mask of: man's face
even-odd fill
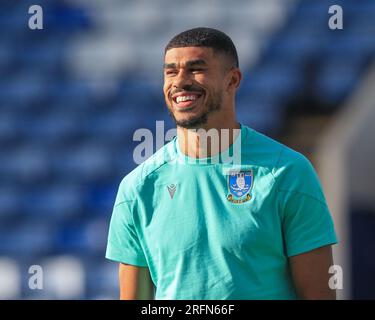
[[[224,59],[220,54],[215,54],[211,48],[203,47],[183,47],[181,48],[173,48],[167,51],[165,55],[164,72],[164,93],[167,106],[177,126],[185,128],[199,128],[206,123],[208,118],[211,113],[219,111],[222,103],[225,73]]]

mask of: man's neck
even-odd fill
[[[208,124],[201,128],[193,129],[189,129],[177,127],[177,136],[180,150],[185,155],[194,158],[201,158],[212,157],[228,149],[233,144],[240,132],[240,124],[234,120],[224,124],[212,126]]]

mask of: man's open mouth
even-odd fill
[[[173,95],[172,99],[176,108],[183,111],[192,109],[193,108],[197,105],[198,100],[203,96],[203,93],[194,92],[185,92],[181,93],[178,93],[174,95]]]

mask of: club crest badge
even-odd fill
[[[229,193],[227,197],[228,200],[233,203],[241,203],[249,201],[251,198],[250,192],[252,188],[253,182],[253,170],[247,171],[240,171],[232,172],[228,173],[228,185]]]

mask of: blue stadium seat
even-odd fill
[[[82,101],[86,101],[92,94],[92,93],[88,85],[83,81],[68,81],[58,81],[51,83],[49,87],[48,86],[49,93],[51,97],[57,100],[63,100],[68,107],[71,102],[75,103],[77,99],[81,102]]]
[[[55,72],[59,66],[60,68],[66,51],[66,45],[64,39],[58,38],[52,36],[45,39],[37,39],[37,41],[30,41],[30,43],[22,43],[22,47],[20,47],[15,51],[14,58],[17,64],[22,65],[26,68],[34,69],[34,67],[38,67],[39,75],[41,72],[48,73]]]
[[[123,141],[131,138],[134,131],[137,127],[137,122],[134,118],[134,114],[132,110],[128,110],[124,105],[122,109],[114,109],[114,111],[98,113],[92,116],[89,121],[83,123],[82,128],[88,138],[92,139],[96,139],[112,141]]]
[[[62,253],[80,253],[83,255],[89,251],[89,247],[87,239],[84,232],[84,225],[80,222],[76,222],[75,224],[61,225],[55,234],[55,240],[54,238],[53,248],[55,252]]]
[[[282,110],[281,105],[275,102],[271,101],[267,101],[266,99],[261,100],[257,100],[253,100],[243,101],[237,103],[237,110],[238,118],[242,123],[251,127],[263,133],[267,133],[269,134],[278,132],[282,124],[280,120],[281,118]]]
[[[8,108],[3,105],[3,110],[0,111],[0,145],[4,147],[10,146],[11,147],[19,144],[22,140],[21,135],[22,137],[21,131],[19,125],[19,116],[12,110],[10,110],[10,105]]]
[[[112,172],[111,161],[111,153],[105,145],[97,145],[99,144],[87,145],[85,144],[77,146],[55,151],[57,152],[52,156],[51,163],[52,169],[57,178],[66,181],[75,181],[90,182],[99,181],[106,178]]]
[[[0,20],[0,30],[7,30],[7,33],[11,33],[15,36],[26,31],[27,23],[28,6],[25,6],[20,3],[17,5],[11,5],[7,7],[5,3],[4,5],[2,0],[2,8],[1,12],[2,12]]]
[[[323,54],[325,55],[322,57],[324,60],[329,59],[334,60],[335,56],[339,60],[347,59],[348,62],[353,60],[356,64],[360,59],[366,60],[368,56],[374,53],[375,44],[374,43],[373,38],[365,34],[362,35],[360,32],[351,31],[344,34],[336,35],[332,35],[329,42],[326,43]]]
[[[252,72],[251,71],[245,76],[240,88],[240,98],[245,95],[248,100],[252,100],[255,97],[263,97],[268,99],[272,99],[280,103],[284,101],[286,97],[297,93],[301,86],[302,74],[300,69],[296,66],[292,64],[288,64],[276,63],[271,60],[270,62],[258,68]]]
[[[84,199],[85,203],[85,211],[90,212],[90,215],[95,215],[95,214],[109,218],[114,204],[119,185],[119,182],[115,184],[93,186],[88,188],[86,195]],[[119,177],[118,180],[122,179],[122,177]]]
[[[49,173],[48,162],[48,156],[45,150],[37,148],[32,145],[25,145],[14,149],[6,153],[1,155],[1,163],[0,170],[2,178],[7,181],[11,181],[12,180],[19,183],[27,183],[39,181],[45,179]]]
[[[57,222],[79,214],[82,207],[82,196],[83,192],[82,188],[76,185],[67,184],[61,184],[59,185],[50,185],[47,187],[40,186],[39,188],[35,187],[30,190],[26,190],[24,195],[20,199],[21,210],[32,219],[38,220],[43,219],[43,221],[51,221],[51,225]]]
[[[82,135],[81,122],[77,115],[72,112],[69,112],[61,110],[57,110],[57,112],[49,112],[44,115],[37,115],[25,117],[22,122],[22,133],[29,136],[29,143],[38,143],[45,146],[50,145],[61,145],[66,141],[74,139],[77,141]]]
[[[0,70],[3,70],[3,72],[8,69],[11,65],[13,61],[13,49],[11,39],[3,39],[1,44],[0,45]]]
[[[290,18],[291,22],[292,21],[298,20],[301,26],[318,28],[323,25],[325,26],[327,25],[328,9],[330,5],[339,4],[340,0],[317,1],[311,0],[304,0],[298,2],[295,9]]]
[[[338,57],[334,57],[331,59],[327,59],[321,67],[317,76],[315,87],[315,91],[318,97],[323,101],[332,105],[336,105],[341,102],[353,91],[358,82],[362,66],[363,65],[361,60],[357,61],[353,60],[341,59]]]
[[[5,229],[1,228],[0,233],[0,252],[3,254],[16,257],[19,256],[29,257],[37,254],[46,253],[50,250],[52,241],[52,233],[53,231],[51,227],[43,221],[36,220],[35,218],[31,218],[31,220],[24,220],[23,223],[11,228],[9,226]]]
[[[62,223],[56,233],[55,233],[53,245],[54,250],[60,253],[79,253],[82,258],[97,255],[104,257],[109,223],[110,211],[108,216],[104,218],[97,218],[88,214],[86,219],[82,217],[73,218]]]
[[[21,193],[17,192],[17,189],[6,187],[8,186],[0,186],[0,222],[2,220],[1,219],[5,219],[16,215],[19,211],[19,198],[20,194]]]
[[[118,299],[118,264],[114,262],[102,260],[95,261],[87,263],[87,291],[88,299]]]
[[[22,72],[17,74],[13,74],[9,79],[2,79],[0,86],[0,101],[8,107],[16,108],[21,110],[25,110],[29,109],[45,95],[46,89],[46,79],[43,74],[39,74],[31,73],[26,70]]]
[[[132,170],[138,165],[133,158],[133,153],[137,144],[136,142],[131,143],[127,142],[129,143],[124,144],[121,149],[117,152],[116,153],[114,159],[115,169],[119,176],[123,177]],[[155,148],[155,146],[152,147]],[[141,155],[144,156],[144,154]]]

